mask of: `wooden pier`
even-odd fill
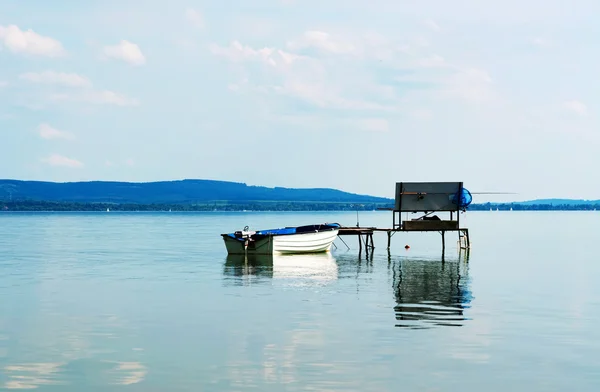
[[[393,228],[361,227],[343,227],[339,229],[338,237],[350,249],[342,237],[349,236],[358,236],[360,253],[364,247],[367,253],[375,248],[373,237],[374,232],[387,232],[387,249],[390,249],[392,236],[399,232],[440,232],[442,239],[442,255],[445,251],[445,232],[457,232],[459,249],[470,249],[471,245],[468,228],[460,228],[460,212],[464,211],[465,203],[462,199],[464,194],[462,182],[454,182],[428,183],[396,183],[396,200],[395,207],[390,209],[393,213]],[[420,212],[424,214],[415,218],[402,220],[400,213],[415,214]],[[449,219],[443,220],[436,215],[430,216],[434,212],[445,212],[450,214]],[[470,199],[466,204],[470,203]]]
[[[466,249],[470,248],[470,241],[468,228],[452,229],[433,229],[411,230],[386,228],[366,227],[341,227],[338,234],[339,237],[348,236],[357,236],[359,240],[359,251],[362,251],[363,245],[366,250],[375,248],[374,244],[373,235],[376,232],[385,232],[387,235],[387,249],[391,249],[391,239],[393,235],[399,232],[413,232],[417,231],[424,232],[431,232],[435,231],[440,233],[442,237],[442,250],[445,251],[445,232],[458,232],[459,241],[459,247],[462,249]],[[341,237],[340,239],[345,243]]]

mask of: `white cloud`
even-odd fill
[[[32,72],[20,74],[19,78],[33,83],[48,84],[56,84],[71,87],[91,87],[92,85],[90,80],[80,75],[73,73],[65,73],[50,71],[45,71],[38,73]]]
[[[52,71],[39,72],[39,73],[32,72],[20,74],[18,78],[34,83],[81,88],[75,92],[64,92],[51,94],[49,98],[53,101],[74,101],[85,102],[95,104],[110,104],[120,106],[136,106],[140,104],[137,100],[128,98],[118,93],[107,90],[96,90],[92,88],[93,84],[88,78],[74,73],[64,73]]]
[[[79,93],[65,94],[55,94],[50,97],[54,101],[68,101],[85,102],[95,104],[104,104],[120,106],[138,106],[140,102],[135,99],[128,98],[115,92],[106,90],[100,91],[91,90]]]
[[[547,40],[543,38],[539,37],[535,37],[530,40],[530,43],[538,47],[545,48],[550,47],[551,45],[551,43]]]
[[[416,63],[420,66],[426,68],[446,67],[449,66],[449,65],[443,57],[435,54],[430,56],[422,58]]]
[[[84,166],[83,163],[75,159],[70,158],[57,154],[53,154],[47,158],[41,160],[51,166],[63,167],[74,168],[80,168]]]
[[[473,102],[491,101],[495,96],[493,81],[487,71],[453,64],[440,55],[423,53],[424,47],[401,45],[378,34],[362,34],[356,39],[342,38],[324,32],[308,31],[299,39],[287,41],[287,50],[270,47],[256,48],[234,41],[226,48],[214,44],[209,47],[213,54],[223,57],[236,64],[237,70],[245,78],[244,82],[232,81],[228,88],[233,91],[253,91],[257,93],[273,93],[298,99],[320,108],[365,111],[406,112],[409,116],[426,119],[432,116],[424,113],[416,116],[402,103],[408,91],[418,89],[434,97],[459,98]],[[399,86],[394,76],[388,76],[388,82],[381,80],[380,72],[374,71],[383,66],[386,73],[402,70],[420,71],[419,80]],[[294,51],[307,48],[317,49],[317,52],[298,54]],[[253,68],[248,62],[263,65],[260,69]],[[385,129],[384,122],[379,122],[378,129]],[[346,55],[351,55],[353,59],[348,59]]]
[[[583,116],[587,115],[588,113],[588,107],[583,102],[575,100],[571,100],[564,103],[564,107],[568,110],[578,115]]]
[[[447,82],[447,90],[446,92],[472,102],[481,102],[488,101],[494,97],[494,92],[492,87],[493,81],[487,71],[475,68],[465,68],[452,75]]]
[[[392,105],[387,105],[363,99],[346,97],[341,88],[337,86],[329,84],[325,81],[304,82],[300,79],[285,81],[283,85],[274,87],[271,91],[284,95],[295,97],[321,108],[332,108],[350,110],[359,110],[363,111],[374,110],[378,111],[383,110],[392,111],[398,108]]]
[[[300,50],[308,48],[314,48],[320,51],[333,54],[356,54],[360,52],[359,48],[355,44],[333,36],[330,34],[325,32],[312,30],[305,32],[302,37],[297,40],[288,42],[287,46],[291,50]]]
[[[424,21],[425,26],[435,32],[439,32],[441,29],[439,25],[432,19],[428,19]]]
[[[37,34],[32,30],[21,30],[17,25],[0,26],[0,42],[10,51],[14,53],[19,53],[51,57],[63,56],[66,52],[61,43],[55,39]]]
[[[431,110],[425,109],[415,109],[410,112],[412,117],[421,120],[428,120],[432,118],[433,114]]]
[[[121,60],[126,62],[132,65],[139,66],[146,64],[146,59],[138,45],[137,45],[126,40],[122,40],[119,44],[112,46],[104,46],[104,55],[110,58]]]
[[[43,123],[38,126],[38,132],[41,137],[45,139],[59,139],[72,140],[74,139],[74,135],[68,132],[62,131],[55,128],[45,123]]]
[[[330,107],[345,109],[370,110],[378,110],[385,109],[384,105],[359,99],[344,97],[340,86],[335,85],[324,64],[318,59],[292,53],[279,49],[268,47],[257,49],[242,44],[238,41],[234,41],[227,47],[222,47],[214,44],[209,47],[213,54],[226,58],[233,63],[256,62],[266,66],[263,78],[267,82],[252,85],[246,77],[242,83],[230,83],[228,88],[232,91],[239,91],[243,86],[260,92],[267,92],[294,97],[323,108]],[[354,84],[358,84],[355,80]]]
[[[227,47],[223,47],[215,44],[209,45],[209,50],[215,55],[224,57],[233,62],[254,61],[259,61],[274,67],[282,65],[289,65],[299,59],[304,57],[273,48],[265,47],[258,50],[246,45],[242,45],[239,41],[235,40]]]
[[[200,28],[204,28],[205,26],[204,18],[200,12],[192,8],[188,8],[185,12],[185,16],[186,20],[196,27]]]
[[[389,132],[389,123],[387,120],[379,118],[368,118],[364,119],[358,121],[359,127],[364,130],[374,132]]]

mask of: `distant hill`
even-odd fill
[[[534,200],[519,202],[512,202],[494,203],[492,202],[476,204],[472,204],[467,208],[472,211],[495,210],[536,211],[574,211],[595,210],[600,209],[600,200],[561,199],[538,199]]]
[[[80,211],[105,210],[110,206],[116,210],[215,210],[273,210],[282,211],[305,210],[343,210],[389,208],[394,206],[394,199],[350,193],[328,188],[310,188],[302,189],[277,187],[249,186],[244,183],[222,181],[189,179],[185,180],[150,182],[144,183],[99,181],[58,183],[54,182],[7,180],[0,180],[0,210],[49,210]],[[473,203],[467,208],[472,211],[483,210],[589,210],[600,209],[600,200],[580,200],[555,198],[516,202],[492,203]]]
[[[593,200],[571,199],[538,199],[534,200],[520,202],[516,202],[513,204],[528,205],[551,205],[555,206],[562,205],[568,205],[572,206],[579,205],[600,204],[600,200]]]
[[[64,183],[33,181],[0,180],[0,200],[6,201],[13,200],[91,203],[99,203],[180,204],[217,202],[221,201],[242,203],[247,202],[329,202],[352,203],[393,203],[392,199],[350,193],[328,188],[296,189],[292,188],[252,186],[241,183],[221,181],[188,179],[188,180],[151,182],[143,183],[94,181],[90,182],[72,182]]]

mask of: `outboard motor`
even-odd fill
[[[234,234],[236,238],[248,238],[252,236],[257,232],[255,231],[249,231],[249,227],[247,226],[246,225],[242,231],[235,231]]]

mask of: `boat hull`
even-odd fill
[[[320,231],[307,232],[290,234],[269,234],[246,238],[237,238],[230,235],[222,235],[228,254],[291,254],[312,253],[329,252],[333,243],[339,232],[337,228]]]
[[[339,230],[330,230],[321,232],[299,234],[280,236],[275,236],[273,239],[273,252],[277,254],[308,253],[328,252],[331,248],[331,246],[338,234]]]

